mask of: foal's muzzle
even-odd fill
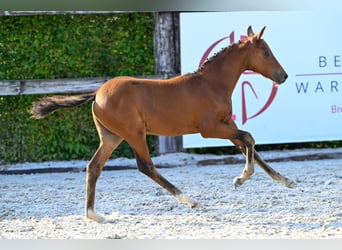
[[[275,81],[277,84],[281,84],[281,83],[285,82],[288,77],[287,73],[286,72],[282,70],[283,71],[280,71],[274,72],[273,76]]]

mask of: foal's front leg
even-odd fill
[[[208,124],[205,124],[202,129],[201,134],[204,138],[213,138],[230,139],[234,144],[238,146],[246,152],[246,164],[242,173],[240,176],[234,179],[233,184],[234,190],[240,186],[252,176],[254,172],[254,148],[255,142],[251,134],[245,131],[239,130],[234,122],[231,120],[226,123],[224,122],[213,123],[212,126],[208,126]]]
[[[253,152],[252,152],[254,160],[266,174],[268,174],[272,179],[281,183],[287,187],[290,188],[295,188],[296,186],[295,182],[285,177],[275,170],[268,165],[260,156],[257,151],[253,149]],[[243,169],[243,174],[239,177],[235,178],[233,184],[235,189],[243,184],[253,173],[254,169],[253,164],[250,168],[246,162],[246,166],[244,170]],[[243,144],[241,140],[231,139],[232,142],[241,149],[242,153],[246,156],[247,162],[249,162],[250,154],[248,148],[243,146]],[[237,129],[236,123],[231,120],[227,123],[231,126]],[[246,175],[245,173],[246,170]]]
[[[255,153],[255,160],[256,162],[265,173],[269,175],[272,179],[281,183],[287,187],[290,188],[295,188],[296,186],[295,182],[285,177],[275,170],[268,165],[260,156],[256,150]]]
[[[252,136],[247,132],[243,132],[245,133],[244,139],[240,141],[244,144],[243,148],[244,147],[246,151],[246,164],[241,175],[238,177],[234,178],[233,183],[233,187],[235,191],[238,187],[239,187],[253,175],[254,171],[254,151],[255,153],[254,146],[254,140]]]

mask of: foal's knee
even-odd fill
[[[238,139],[244,143],[245,147],[250,148],[254,148],[255,142],[254,138],[253,137],[249,132],[245,131],[243,131],[239,130],[238,135]]]
[[[254,149],[255,141],[252,135],[248,132],[246,132],[245,139],[245,143],[247,147],[247,148],[251,148]]]

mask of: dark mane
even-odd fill
[[[238,44],[236,43],[233,44],[223,48],[218,52],[217,52],[212,56],[205,61],[197,70],[192,73],[197,73],[202,71],[206,66],[217,58],[221,55],[225,53],[225,52],[229,53],[230,50]],[[241,42],[242,41],[237,42],[240,44]]]

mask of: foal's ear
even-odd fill
[[[249,26],[247,30],[247,33],[248,37],[254,36],[254,33],[251,26]]]
[[[256,35],[257,40],[260,40],[263,34],[266,27],[265,25]]]

